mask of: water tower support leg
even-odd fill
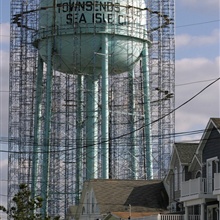
[[[102,178],[104,179],[108,179],[109,177],[109,139],[109,112],[108,93],[109,88],[108,81],[108,35],[103,35],[102,44],[102,93],[102,110],[101,129],[101,133],[102,139],[101,137],[102,145],[101,143],[102,172]]]
[[[42,89],[43,69],[43,61],[39,54],[38,59],[38,65],[37,76],[36,89],[35,106],[34,125],[34,141],[33,150],[32,169],[32,178],[31,189],[32,197],[33,199],[36,195],[36,190],[37,180],[39,173],[38,174],[39,155],[39,137],[40,117],[40,110],[42,98]]]
[[[43,220],[46,216],[48,211],[48,192],[49,172],[50,152],[50,142],[49,137],[50,139],[51,111],[51,98],[52,78],[52,40],[48,38],[47,55],[47,62],[46,83],[46,93],[45,114],[44,123],[43,144],[43,150],[42,148],[43,156],[43,161],[42,182],[42,186],[41,190],[42,192],[41,196],[43,200],[42,208],[42,212]]]
[[[83,114],[83,109],[84,91],[83,87],[84,83],[84,76],[79,75],[78,78],[77,100],[77,115],[76,120],[77,118],[76,131],[76,157],[77,155],[76,164],[76,200],[75,198],[76,204],[79,204],[81,190],[83,190],[81,188],[83,184],[83,140],[83,119],[84,121]]]
[[[147,43],[145,43],[144,46],[142,54],[142,63],[143,77],[144,101],[144,109],[145,125],[144,129],[145,133],[146,149],[146,177],[147,179],[151,179],[152,177],[152,158],[151,139],[151,132],[150,107],[150,98],[149,83],[149,79],[148,60],[148,50]]]
[[[98,125],[98,84],[97,75],[93,72],[90,76],[86,76],[87,89],[86,106],[86,179],[93,179],[98,178]]]

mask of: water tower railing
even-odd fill
[[[74,27],[67,25],[63,26],[61,28],[57,26],[55,30],[55,35],[59,36],[62,35],[70,35],[76,34],[74,35],[83,34],[95,34],[93,33],[100,34],[110,34],[119,35],[127,37],[136,38],[143,40],[148,40],[148,34],[146,29],[145,26],[136,24],[124,25],[117,25],[107,24],[109,25],[103,24],[96,24],[90,23],[92,24],[78,25]],[[46,27],[39,29],[36,36],[34,37],[38,40],[43,39],[54,35],[53,31],[54,31],[53,27]]]

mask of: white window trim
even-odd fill
[[[215,205],[211,205],[207,206],[207,219],[209,220],[210,218],[209,217],[213,218],[212,217],[214,216],[209,216],[209,210],[211,209],[212,210],[216,208],[217,210],[218,208],[218,204],[213,204]],[[217,216],[218,218],[218,214],[219,214],[217,211]],[[216,211],[215,209],[214,211]]]
[[[209,162],[217,161],[215,162],[219,162],[219,160],[217,156],[216,157],[208,158],[206,161],[207,165]]]
[[[206,167],[207,165],[206,170],[207,174],[208,172],[208,166],[211,164],[209,163],[215,162],[217,170],[216,171],[218,174],[218,165],[217,165],[219,161],[218,157],[216,156],[217,157],[208,158],[206,161]]]
[[[213,169],[213,164],[211,163],[215,162],[216,165],[218,164],[217,163],[219,160],[217,156],[216,157],[208,158],[206,161],[206,170],[207,186],[208,191],[210,194],[213,189],[213,184],[214,178],[213,180],[214,176]],[[210,171],[210,165],[212,169]],[[215,166],[217,167],[219,166],[217,166]]]

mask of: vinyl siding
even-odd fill
[[[213,128],[207,141],[205,146],[203,150],[202,158],[203,164],[205,164],[206,163],[207,159],[211,158],[216,157],[220,158],[220,135],[216,128]],[[206,167],[204,166],[203,169],[203,177],[206,177]],[[218,170],[220,170],[219,168],[218,166]]]

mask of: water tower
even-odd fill
[[[135,1],[131,0],[121,1],[113,1],[107,2],[102,0],[98,1],[66,1],[40,0],[39,27],[36,41],[40,56],[39,61],[41,66],[43,61],[47,64],[46,79],[45,125],[44,140],[43,144],[45,152],[43,162],[44,164],[42,176],[42,197],[46,202],[48,191],[48,179],[50,178],[49,167],[50,153],[45,153],[50,151],[50,146],[49,139],[50,133],[51,107],[52,69],[68,74],[78,75],[79,78],[85,77],[85,87],[87,91],[85,103],[77,103],[79,110],[78,115],[82,114],[80,106],[85,105],[85,114],[86,120],[85,124],[86,154],[86,179],[90,179],[99,178],[98,171],[99,162],[98,153],[98,133],[101,128],[101,149],[102,153],[101,164],[101,178],[109,178],[109,85],[109,75],[121,74],[125,72],[130,72],[131,78],[134,65],[143,55],[142,63],[144,82],[145,101],[144,108],[144,118],[147,125],[145,129],[147,142],[146,150],[148,155],[147,162],[147,171],[148,178],[151,178],[151,170],[150,129],[150,120],[149,89],[149,73],[147,69],[147,54],[149,42],[146,29],[146,11],[143,9],[144,1]],[[135,158],[135,145],[132,153],[131,151],[133,178],[137,180],[137,161]],[[33,176],[38,176],[36,167],[37,163],[36,154],[33,161]],[[79,172],[83,171],[80,168],[83,162],[81,158],[76,161]],[[42,78],[42,67],[39,67],[38,78]],[[101,94],[99,94],[98,87],[99,79],[101,82]],[[100,95],[101,97],[101,111],[99,110],[98,101]],[[77,139],[82,139],[79,126]],[[99,126],[98,119],[101,112],[101,122]],[[35,107],[39,109],[41,104],[38,102]],[[131,122],[132,130],[134,130],[134,123]],[[83,184],[80,180],[77,185]],[[76,41],[80,46],[76,47]],[[132,116],[135,112],[129,112]],[[34,180],[32,184],[37,184]],[[76,174],[80,177],[80,173]],[[82,78],[80,81],[82,85]]]
[[[158,178],[168,168],[169,154],[172,145],[173,121],[173,114],[169,115],[173,107],[173,99],[169,99],[165,96],[172,93],[174,84],[173,75],[173,24],[169,23],[174,8],[172,4],[153,0],[146,1],[124,0],[119,1],[45,0],[11,0],[12,17],[11,28],[11,38],[9,128],[9,202],[16,192],[18,183],[29,183],[33,195],[41,195],[44,199],[42,214],[48,213],[52,216],[60,215],[64,219],[68,207],[79,202],[83,181],[87,179],[100,178],[129,179],[143,179]]]

